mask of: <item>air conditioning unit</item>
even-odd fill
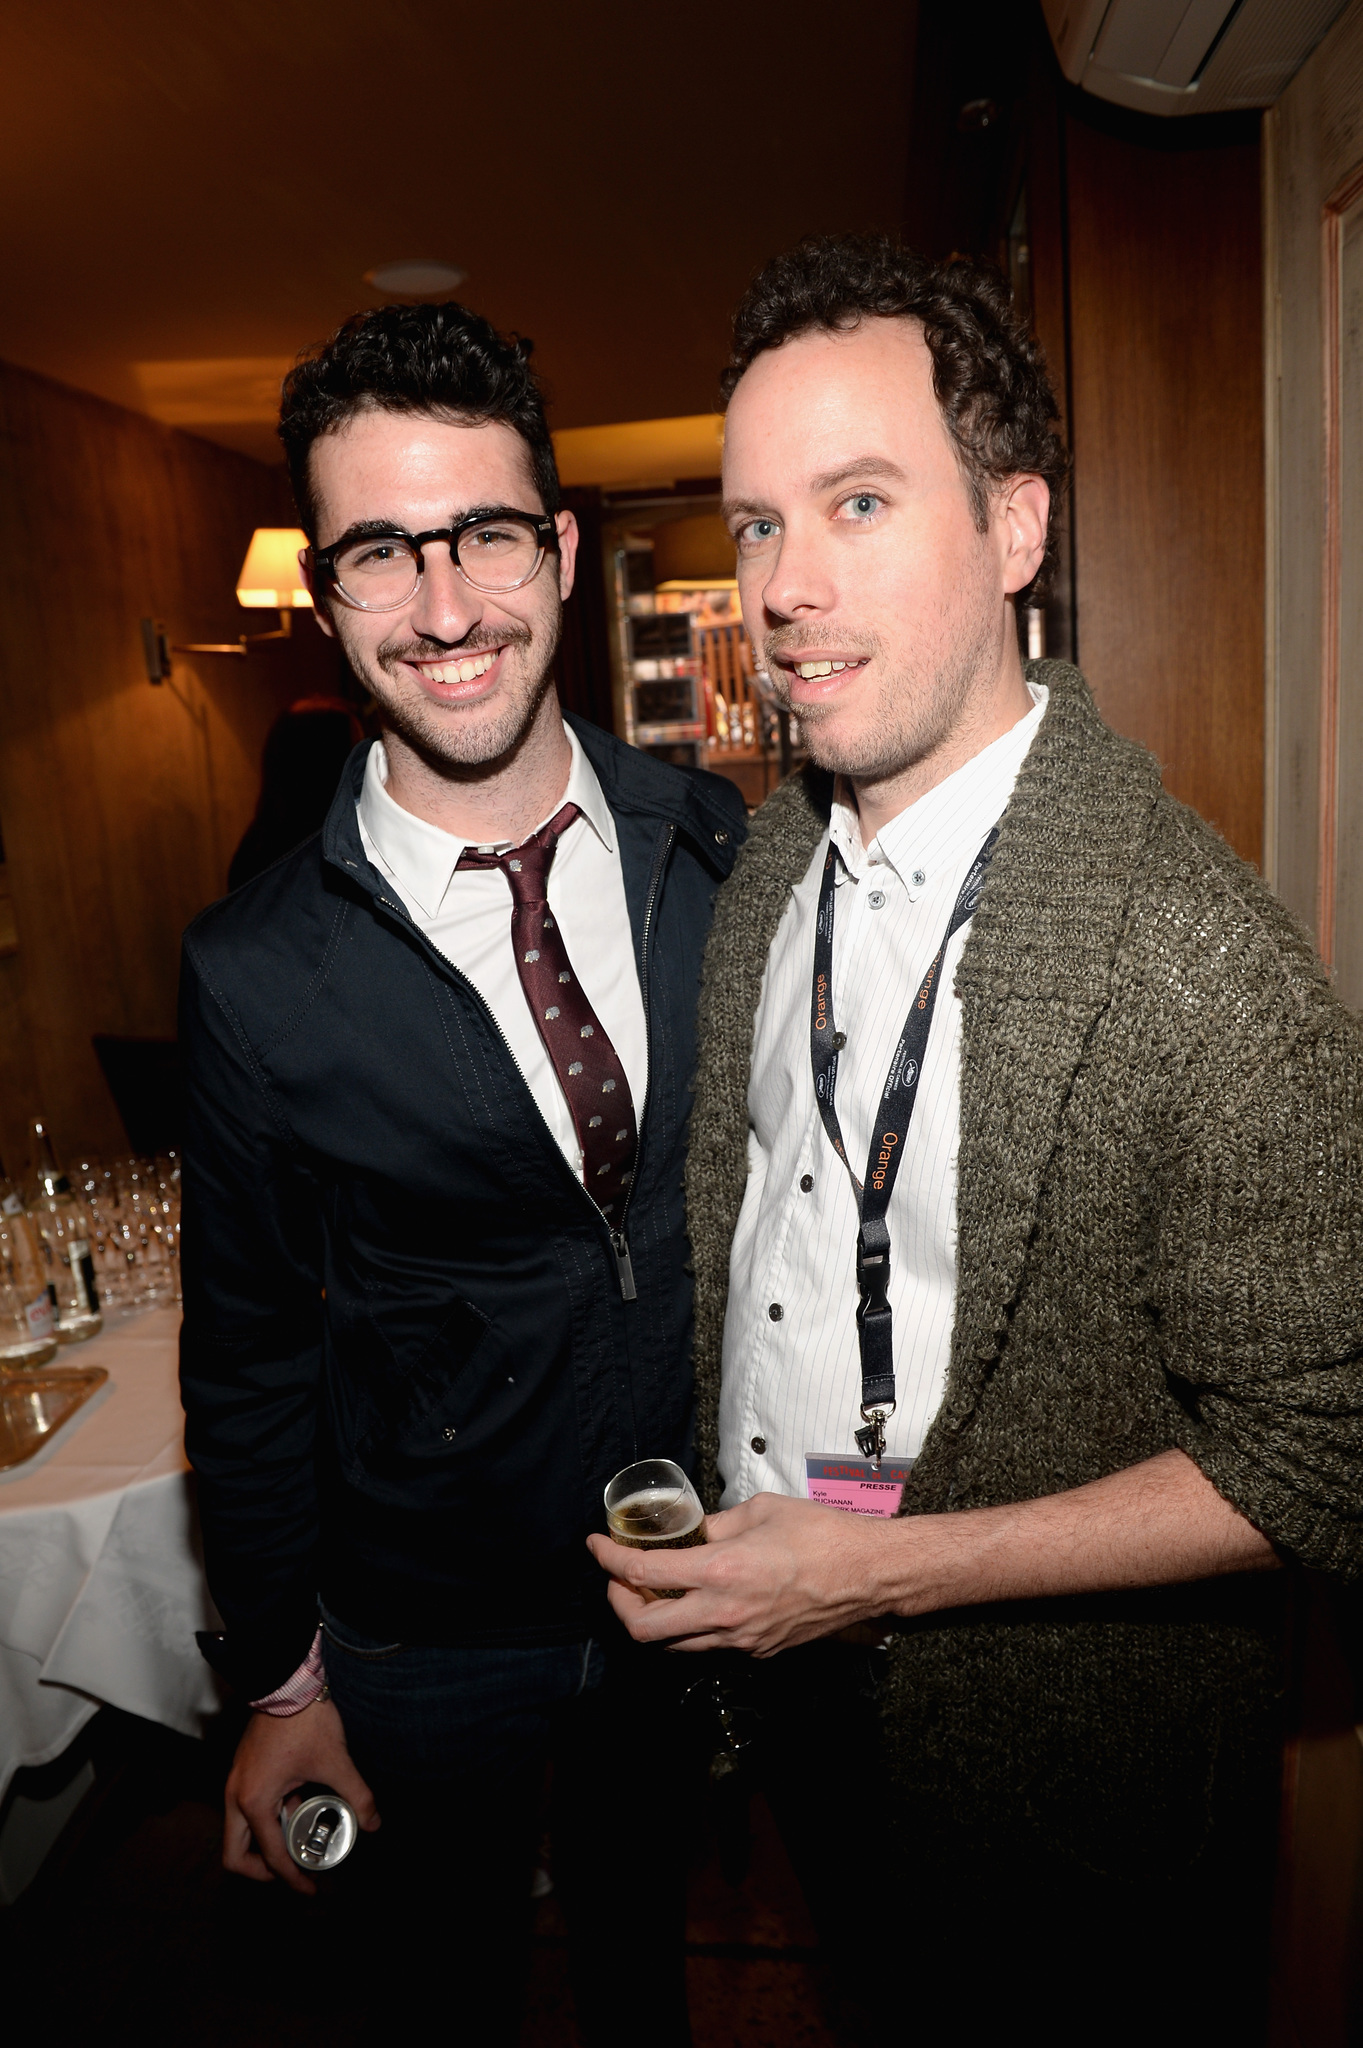
[[[1163,116],[1267,106],[1274,103],[1349,0],[1043,0],[1044,15],[1065,76],[1083,89],[1122,106]]]

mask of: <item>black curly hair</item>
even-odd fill
[[[516,336],[503,336],[485,319],[454,301],[439,304],[389,305],[349,317],[328,341],[301,356],[284,381],[278,431],[284,446],[296,503],[309,540],[316,541],[316,507],[311,488],[308,457],[318,437],[337,430],[357,413],[371,408],[466,423],[497,420],[513,428],[526,443],[533,478],[547,513],[557,512],[561,503],[559,480],[539,385],[528,364],[532,344]]]
[[[1020,474],[1038,474],[1050,486],[1053,514],[1069,474],[1067,453],[1055,428],[1058,410],[1041,348],[1015,313],[1006,279],[993,267],[959,257],[934,264],[883,234],[807,238],[791,251],[769,261],[750,284],[734,315],[731,359],[720,380],[725,403],[757,356],[802,333],[851,329],[871,317],[906,318],[919,321],[932,359],[934,392],[964,475],[978,528],[987,529],[993,495],[1005,481]],[[1020,602],[1035,594],[1052,564],[1056,526],[1052,516],[1045,563]]]

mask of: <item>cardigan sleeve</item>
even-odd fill
[[[1354,1576],[1363,1574],[1363,1039],[1356,1021],[1327,987],[1296,987],[1290,1010],[1260,1042],[1259,1056],[1245,1072],[1241,1034],[1204,1030],[1199,1067],[1205,1088],[1202,1109],[1167,1175],[1149,1289],[1165,1370],[1183,1418],[1178,1440],[1219,1491],[1285,1553],[1308,1565]]]

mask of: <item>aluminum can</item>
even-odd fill
[[[355,1812],[348,1802],[333,1792],[325,1791],[303,1799],[291,1814],[281,1814],[281,1825],[288,1854],[299,1867],[310,1873],[332,1869],[344,1860],[355,1844],[358,1828]]]

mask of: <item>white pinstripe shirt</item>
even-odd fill
[[[756,1019],[749,1096],[749,1176],[732,1249],[720,1412],[720,1465],[729,1507],[761,1490],[804,1496],[806,1453],[856,1453],[853,1431],[860,1425],[860,1363],[855,1323],[857,1204],[847,1171],[831,1148],[816,1107],[810,1059],[810,1009],[815,919],[829,836],[846,865],[838,874],[833,967],[833,1019],[848,1041],[838,1063],[837,1108],[849,1156],[862,1176],[887,1070],[912,999],[938,947],[970,864],[1006,805],[1046,707],[1046,689],[1029,685],[1035,706],[1013,728],[887,824],[869,848],[862,847],[855,809],[835,800],[830,828],[793,893],[770,950]],[[956,1168],[959,1122],[960,1010],[953,986],[968,927],[949,946],[911,1127],[890,1204],[891,1279],[897,1408],[886,1429],[890,1456],[916,1457],[944,1392],[955,1306]]]

